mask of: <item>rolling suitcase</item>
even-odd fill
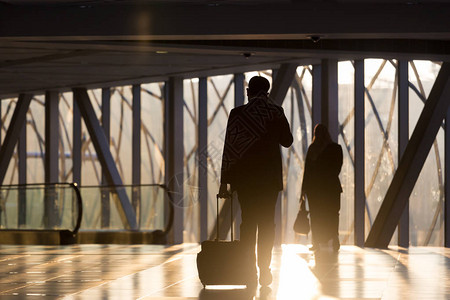
[[[197,256],[197,267],[200,280],[205,288],[206,285],[247,285],[249,274],[247,264],[248,260],[246,258],[238,240],[234,240],[233,231],[233,213],[232,198],[231,201],[231,241],[219,241],[219,197],[217,194],[217,235],[216,239],[212,241],[208,240],[201,243],[201,250]]]

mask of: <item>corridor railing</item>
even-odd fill
[[[72,183],[55,183],[51,184],[34,184],[6,185],[0,186],[0,244],[62,244],[85,243],[144,243],[167,244],[167,235],[173,226],[174,212],[172,197],[166,186],[159,184],[127,185],[115,186],[78,186]],[[127,230],[120,217],[121,204],[116,194],[121,190],[126,193],[136,216],[138,226],[137,230]]]
[[[125,192],[136,215],[136,219],[138,226],[136,232],[152,233],[152,237],[146,242],[160,244],[164,244],[168,241],[166,237],[173,225],[174,211],[172,196],[165,185],[159,184],[140,184],[142,185],[100,186],[80,186],[80,191],[82,198],[84,210],[83,220],[81,226],[81,233],[91,232],[102,233],[127,231],[120,214],[121,204],[117,196],[118,192]]]
[[[0,231],[2,234],[2,243],[9,243],[13,242],[21,243],[25,238],[28,242],[37,240],[36,241],[44,244],[51,243],[52,235],[48,233],[55,232],[59,233],[59,243],[64,244],[70,244],[76,242],[76,236],[81,226],[83,213],[83,206],[80,192],[76,184],[70,183],[49,183],[47,184],[28,184],[6,185],[0,186]],[[26,232],[31,234],[27,236],[19,235]]]

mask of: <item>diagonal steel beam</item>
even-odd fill
[[[365,244],[366,247],[387,248],[397,225],[404,210],[425,161],[435,139],[437,133],[446,115],[450,102],[450,63],[444,63],[435,82],[409,142],[400,161],[399,166],[390,185]]]
[[[287,92],[293,80],[296,73],[297,64],[293,63],[289,63],[285,64],[282,64],[280,68],[277,70],[276,75],[274,79],[272,84],[272,88],[270,94],[270,98],[274,101],[281,106],[283,102]]]
[[[16,103],[15,111],[14,112],[4,140],[0,150],[0,185],[2,185],[11,159],[16,145],[23,127],[26,122],[26,115],[32,99],[32,95],[28,94],[20,94],[18,99]]]
[[[109,185],[113,186],[119,201],[115,203],[124,226],[128,229],[136,230],[137,228],[136,214],[132,207],[129,199],[123,187],[116,187],[124,185],[123,183],[110,151],[109,145],[104,132],[96,115],[88,94],[86,88],[74,88],[73,90],[74,96],[79,108],[82,118],[83,118],[90,135],[99,160]]]

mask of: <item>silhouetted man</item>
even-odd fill
[[[283,189],[282,172],[282,164],[280,146],[288,147],[292,144],[293,140],[289,125],[282,108],[271,101],[268,97],[268,91],[271,85],[265,77],[255,76],[250,80],[247,90],[248,104],[231,109],[228,121],[222,161],[221,182],[219,193],[220,197],[225,197],[230,193],[227,188],[227,184],[231,184],[231,191],[237,191],[238,197],[242,212],[242,222],[240,227],[241,241],[244,251],[244,255],[248,255],[250,272],[255,275],[249,278],[249,284],[256,284],[257,280],[255,249],[256,234],[258,230],[258,265],[260,272],[259,282],[263,286],[269,285],[272,281],[270,266],[275,233],[274,214],[279,191]]]

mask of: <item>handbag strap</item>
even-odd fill
[[[305,197],[306,199],[305,195],[302,195],[300,201],[300,211],[306,211],[306,201]]]

